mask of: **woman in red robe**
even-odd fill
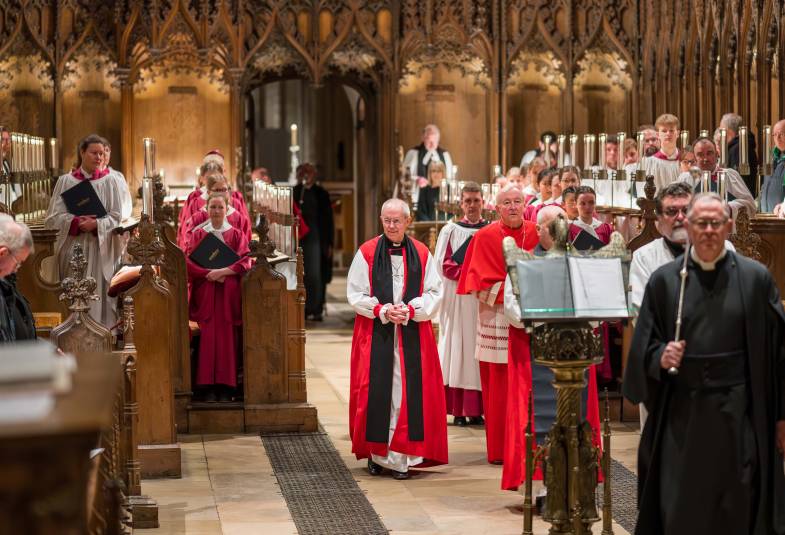
[[[208,177],[212,175],[223,175],[223,165],[217,161],[211,159],[204,162],[199,168],[199,174],[197,187],[189,194],[179,212],[178,219],[177,244],[183,249],[185,249],[187,238],[187,233],[186,224],[193,214],[204,206],[209,192],[206,185]]]
[[[245,256],[248,252],[248,241],[240,231],[232,227],[226,222],[227,201],[225,195],[213,193],[208,199],[208,212],[210,218],[190,232],[186,250],[187,273],[191,288],[189,307],[189,318],[198,323],[201,332],[196,380],[197,385],[208,387],[205,401],[229,401],[237,384],[236,365],[239,346],[239,330],[242,323],[241,294],[241,276],[250,268],[250,260]],[[201,267],[190,259],[191,254],[209,233],[215,235],[240,256],[240,260],[225,268],[209,270]]]
[[[251,228],[250,219],[244,201],[237,191],[231,193],[231,198],[226,213],[226,220],[232,227],[238,230],[245,236],[246,240],[250,241],[251,237]],[[227,195],[230,191],[229,186],[224,176],[219,174],[212,174],[207,177],[206,186],[209,193],[217,193]],[[182,227],[183,231],[186,235],[192,229],[200,225],[209,219],[206,205],[203,205],[200,209],[196,210],[190,217],[183,222]]]

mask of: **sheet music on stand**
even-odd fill
[[[516,265],[520,293],[519,297],[522,319],[526,320],[565,319],[586,318],[596,319],[629,318],[629,312],[622,267],[621,258],[601,258],[586,256],[565,256],[531,260],[519,260]]]

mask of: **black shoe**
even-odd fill
[[[204,401],[208,403],[213,403],[217,402],[217,395],[214,389],[209,389],[204,398]]]
[[[369,459],[367,464],[367,468],[370,475],[375,476],[380,476],[383,472],[383,467]]]
[[[463,427],[467,426],[467,421],[466,417],[460,416],[455,416],[453,422],[454,425],[458,426]]]
[[[541,516],[543,511],[544,503],[546,496],[537,496],[535,499],[535,506],[534,511],[535,515]]]
[[[392,475],[393,479],[400,480],[406,480],[410,478],[410,475],[408,471],[402,472],[391,470]]]
[[[485,423],[484,418],[481,416],[476,416],[474,417],[470,417],[468,421],[468,425],[477,426],[483,426]]]

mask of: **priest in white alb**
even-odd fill
[[[59,178],[53,192],[45,221],[46,228],[58,230],[55,246],[57,265],[54,274],[59,281],[71,274],[69,262],[72,256],[72,247],[78,243],[82,245],[88,264],[86,274],[95,278],[97,284],[96,293],[100,299],[90,302],[90,316],[110,329],[117,321],[116,299],[106,296],[110,281],[120,265],[121,258],[125,250],[126,240],[114,231],[119,225],[130,194],[125,181],[119,173],[112,173],[104,165],[104,139],[96,135],[89,135],[81,141],[78,147],[77,168]],[[106,212],[105,216],[98,218],[93,215],[76,216],[69,212],[60,194],[87,180],[95,191]]]
[[[477,319],[478,311],[476,297],[469,295],[457,295],[457,287],[464,261],[465,253],[474,234],[488,223],[482,217],[483,200],[480,186],[474,182],[467,182],[462,189],[460,205],[464,215],[460,220],[448,222],[441,230],[436,244],[435,253],[436,267],[443,278],[444,296],[439,312],[440,337],[439,342],[439,351],[445,388],[447,414],[453,415],[455,426],[480,425],[484,424],[479,364],[475,358]]]

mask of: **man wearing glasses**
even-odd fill
[[[769,213],[773,212],[780,217],[785,217],[782,209],[785,196],[785,118],[776,123],[772,130],[772,137],[775,146],[772,151],[772,157],[773,163],[772,167],[773,173],[765,178],[761,190],[760,198],[761,204],[761,212],[765,213]]]
[[[783,471],[783,451],[785,447],[785,315],[775,281],[763,265],[727,249],[725,244],[733,223],[728,207],[716,193],[697,193],[689,204],[685,225],[690,245],[686,264],[679,257],[653,273],[645,289],[623,383],[623,394],[634,403],[643,403],[650,412],[641,436],[638,460],[638,495],[639,515],[635,535],[663,534],[716,534],[735,535],[785,533],[785,475]],[[686,265],[686,278],[682,295],[682,266]],[[680,337],[676,340],[677,317],[681,320]],[[694,514],[701,509],[709,514]]]
[[[749,189],[742,178],[736,170],[729,168],[721,168],[719,164],[719,153],[714,143],[711,139],[703,137],[696,140],[693,146],[696,161],[701,174],[694,174],[690,172],[684,172],[679,175],[678,180],[689,184],[695,193],[702,192],[702,172],[710,172],[709,190],[716,193],[720,193],[719,172],[725,171],[727,195],[726,200],[734,215],[738,213],[739,208],[744,207],[751,218],[756,212],[756,203]]]
[[[28,303],[16,288],[16,272],[33,250],[33,240],[29,229],[25,224],[15,222],[12,217],[6,214],[0,214],[0,343],[35,338],[35,328],[33,318]]]

